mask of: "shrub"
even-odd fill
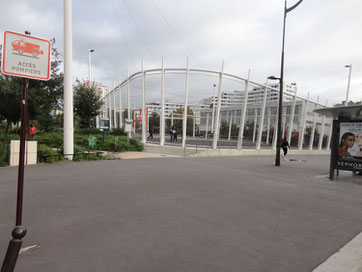
[[[36,134],[34,137],[35,140],[38,140],[39,144],[43,144],[53,148],[59,148],[62,146],[63,142],[63,136],[61,133],[51,132],[53,133],[40,134]]]
[[[40,144],[39,147],[39,162],[51,163],[65,160],[65,159],[62,155],[62,153],[60,153],[57,151],[50,148],[46,145],[44,144]]]
[[[122,136],[126,136],[127,135],[122,128],[115,128],[109,133],[112,135]]]
[[[75,130],[75,134],[87,135],[94,134],[102,134],[102,131],[98,130],[100,129],[94,128],[84,128],[82,129],[77,129]]]
[[[8,165],[7,160],[7,150],[6,146],[0,144],[0,167],[3,167]]]

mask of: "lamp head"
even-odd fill
[[[281,79],[274,76],[269,76],[268,79],[273,80],[279,80]]]
[[[345,65],[345,68],[350,68],[352,66],[350,65]]]
[[[94,52],[96,50],[92,49],[89,49],[89,52]]]

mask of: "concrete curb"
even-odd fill
[[[336,253],[330,257],[323,263],[313,270],[313,272],[338,272],[342,271],[355,272],[362,272],[362,233],[360,233]]]

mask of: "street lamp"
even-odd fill
[[[272,79],[279,79],[280,83],[279,103],[278,116],[278,123],[277,140],[276,157],[275,164],[276,166],[280,166],[280,154],[281,134],[281,121],[282,111],[283,89],[283,85],[284,79],[283,81],[284,73],[284,56],[285,34],[285,29],[286,19],[287,13],[295,9],[303,0],[299,0],[296,4],[289,8],[287,8],[287,0],[285,0],[284,14],[283,25],[283,35],[282,44],[281,65],[281,73],[280,78],[277,78],[273,76],[269,78]]]
[[[349,73],[348,82],[346,96],[345,105],[348,106],[349,94],[350,84],[351,76],[352,68],[352,64],[348,64],[350,65],[345,65],[345,68],[349,68]]]
[[[89,60],[88,67],[88,82],[90,86],[91,80],[91,53],[95,51],[94,49],[89,49],[88,60]]]

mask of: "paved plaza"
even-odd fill
[[[28,232],[23,241],[23,247],[39,245],[38,249],[20,254],[15,271],[59,272],[70,271],[84,272],[94,271],[171,272],[198,271],[311,271],[344,246],[362,231],[362,194],[361,177],[354,177],[349,173],[343,173],[332,183],[327,177],[329,166],[329,155],[290,155],[289,161],[282,160],[280,168],[274,166],[274,156],[192,157],[157,157],[85,162],[67,162],[55,164],[42,164],[25,167],[25,181],[23,223]],[[14,226],[17,172],[17,167],[0,168],[0,256],[2,261]]]

